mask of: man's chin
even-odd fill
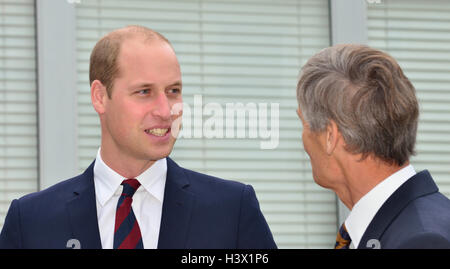
[[[314,175],[313,174],[313,178],[316,184],[324,188],[330,189],[330,187],[327,183],[326,185],[326,181],[323,180]]]
[[[163,150],[157,152],[153,151],[152,152],[148,152],[144,155],[146,155],[146,159],[150,160],[155,161],[165,158],[169,156],[173,148],[171,146],[171,148]]]

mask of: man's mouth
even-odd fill
[[[166,134],[169,130],[169,128],[154,128],[150,129],[146,129],[145,132],[148,134],[150,134],[161,137],[166,135]]]

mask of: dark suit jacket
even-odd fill
[[[372,221],[369,225],[360,242],[358,248],[370,248],[377,247],[393,249],[394,248],[450,248],[450,200],[439,192],[437,187],[428,171],[425,170],[412,177],[393,193],[383,205],[377,213]],[[370,239],[377,239],[379,244],[375,241]]]
[[[219,179],[182,168],[169,158],[166,159],[168,167],[158,247],[163,249],[168,248],[190,249],[197,248],[219,248],[223,249],[246,248],[264,249],[269,248],[276,248],[271,232],[261,211],[253,187],[236,182]],[[13,201],[8,212],[0,238],[0,248],[66,248],[68,240],[75,239],[79,241],[82,249],[91,248],[102,248],[97,219],[95,190],[93,176],[94,162],[83,174],[57,184],[45,190],[27,195],[17,200]]]

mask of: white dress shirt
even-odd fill
[[[355,204],[345,222],[346,227],[351,239],[351,244],[350,248],[357,248],[362,237],[370,223],[378,211],[391,195],[404,183],[410,178],[416,174],[416,172],[412,165],[408,165],[382,181],[366,194]]]
[[[133,196],[132,207],[141,230],[142,239],[144,248],[149,249],[153,249],[157,248],[158,243],[164,193],[167,171],[167,162],[165,158],[157,161],[149,168],[136,178],[141,184]],[[94,180],[96,197],[97,215],[101,241],[103,249],[113,249],[116,207],[123,188],[121,185],[122,181],[126,179],[106,165],[103,161],[99,149],[97,155],[94,167]]]

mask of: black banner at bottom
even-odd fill
[[[0,250],[0,258],[5,265],[10,261],[17,267],[22,261],[27,264],[31,263],[53,265],[85,268],[87,263],[92,264],[122,266],[130,268],[139,264],[157,264],[162,267],[173,268],[241,268],[245,267],[270,268],[281,265],[285,268],[305,268],[311,266],[311,261],[314,266],[329,265],[338,268],[343,267],[346,261],[356,262],[361,265],[379,265],[384,267],[392,261],[399,262],[403,264],[413,264],[417,266],[419,262],[427,261],[428,266],[432,262],[446,262],[450,254],[450,250],[307,250],[303,249],[277,250],[70,250]]]

